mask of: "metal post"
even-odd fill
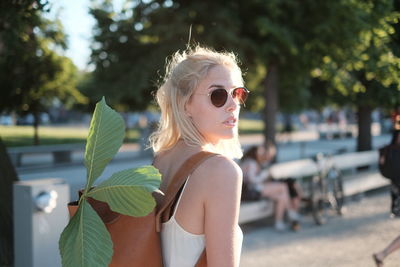
[[[15,267],[54,267],[61,266],[61,260],[58,248],[58,243],[59,237],[62,231],[67,224],[69,219],[67,207],[69,200],[69,185],[62,179],[53,178],[51,179],[46,179],[16,182],[13,189],[14,223],[14,258]]]

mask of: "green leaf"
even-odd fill
[[[69,223],[62,233],[59,242],[59,246],[63,267],[71,267],[108,266],[111,261],[113,252],[113,245],[110,235],[101,219],[91,206],[83,199],[76,214],[71,219]]]
[[[90,191],[87,195],[100,201],[107,202],[113,211],[123,214],[138,217],[145,216],[153,210],[156,204],[152,195],[151,192],[156,191],[160,185],[161,176],[157,169],[152,166],[145,166],[140,168],[124,170],[114,174],[108,179]]]
[[[125,127],[123,118],[106,104],[104,96],[101,101],[97,103],[90,126],[89,135],[88,135],[85,153],[85,165],[87,169],[87,183],[85,192],[87,192],[92,186],[94,182],[101,174],[106,166],[118,151],[122,144],[125,132]]]

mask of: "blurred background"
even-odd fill
[[[142,116],[149,120],[158,119],[153,94],[162,76],[166,57],[175,51],[197,43],[221,50],[233,51],[238,55],[245,77],[246,85],[252,93],[242,113],[244,120],[241,129],[242,133],[259,132],[275,144],[277,133],[308,129],[314,129],[321,135],[334,138],[337,134],[358,136],[357,150],[371,149],[371,135],[389,131],[391,127],[390,116],[400,104],[399,89],[399,75],[400,27],[398,21],[399,1],[343,1],[336,3],[319,3],[299,1],[201,1],[116,1],[4,1],[1,5],[1,79],[0,122],[3,142],[8,146],[13,146],[80,141],[68,134],[50,141],[47,133],[54,126],[87,125],[90,118],[86,115],[94,110],[94,104],[104,95],[109,104],[125,115],[128,128],[136,129]],[[126,141],[134,141],[138,134],[133,131]],[[24,128],[25,138],[15,133]],[[262,122],[247,125],[247,120]]]
[[[194,1],[190,0],[69,0],[8,0],[0,2],[0,166],[1,264],[11,264],[12,250],[9,245],[12,239],[12,183],[40,170],[53,170],[66,163],[81,161],[90,120],[96,102],[105,96],[107,103],[123,115],[127,128],[124,149],[145,156],[146,140],[160,116],[154,100],[154,93],[163,77],[166,57],[176,51],[198,43],[215,49],[233,51],[239,58],[246,86],[252,92],[242,112],[239,129],[244,145],[266,142],[276,144],[278,151],[276,162],[309,156],[305,150],[307,142],[345,140],[346,151],[369,151],[388,141],[395,117],[400,114],[400,0],[349,0],[333,1],[293,0],[235,0],[231,1],[213,0]],[[289,144],[301,144],[296,151],[283,157],[279,151]],[[36,152],[44,155],[31,157],[29,155]]]

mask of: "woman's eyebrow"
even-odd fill
[[[209,89],[214,88],[226,88],[222,85],[214,84],[210,86],[209,85]]]

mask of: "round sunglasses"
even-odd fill
[[[200,94],[210,96],[211,102],[214,106],[219,108],[220,107],[224,106],[227,101],[228,97],[228,93],[230,93],[233,99],[237,101],[241,104],[244,104],[250,92],[247,88],[243,87],[239,87],[235,88],[229,92],[226,89],[222,88],[218,88],[211,91],[210,93],[206,94]]]

